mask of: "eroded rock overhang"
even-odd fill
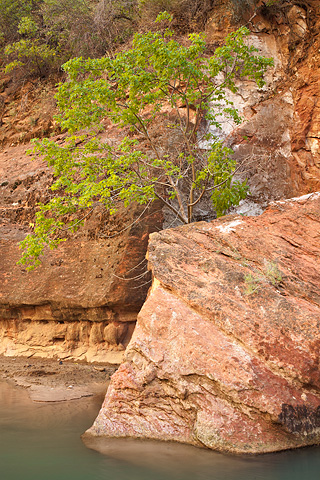
[[[25,147],[20,146],[0,155],[0,173],[2,181],[0,188],[0,354],[14,356],[19,355],[120,363],[123,352],[133,332],[137,314],[145,299],[151,281],[145,257],[149,233],[162,228],[162,211],[156,203],[152,207],[134,206],[128,209],[121,208],[117,214],[110,216],[103,207],[94,210],[77,234],[62,243],[57,250],[46,252],[39,268],[27,273],[25,266],[16,264],[21,255],[19,243],[31,229],[29,224],[33,222],[38,201],[45,202],[51,197],[52,172],[39,158],[33,161],[25,154]]]

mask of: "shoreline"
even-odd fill
[[[64,361],[59,359],[33,358],[23,357],[12,357],[0,356],[0,378],[16,386],[26,389],[31,400],[37,402],[61,402],[74,400],[86,397],[101,396],[105,395],[111,376],[117,369],[119,365],[105,364],[90,364],[83,362]]]

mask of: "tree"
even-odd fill
[[[71,57],[77,55],[98,57],[103,55],[107,49],[111,50],[131,35],[135,14],[135,0],[73,0],[0,0],[0,57],[3,49],[3,59],[8,73],[13,71],[23,77],[28,76],[44,76],[54,69],[58,70],[61,65]]]
[[[263,83],[263,74],[272,61],[258,55],[255,48],[246,44],[247,29],[243,27],[227,36],[224,46],[217,48],[212,56],[206,55],[206,44],[203,34],[190,34],[188,46],[181,45],[173,36],[173,32],[167,28],[161,31],[135,35],[132,49],[118,53],[114,58],[86,59],[80,58],[72,59],[64,65],[69,80],[59,87],[57,99],[61,112],[59,119],[61,127],[68,130],[69,136],[63,146],[52,140],[35,141],[35,152],[42,154],[53,169],[56,180],[51,189],[59,193],[47,203],[39,205],[34,232],[21,243],[24,253],[20,262],[31,267],[38,264],[44,245],[54,249],[63,239],[63,230],[78,228],[83,217],[98,203],[103,204],[113,214],[121,201],[127,206],[132,202],[145,204],[159,198],[183,223],[192,223],[194,207],[208,193],[218,216],[245,197],[248,189],[245,183],[233,181],[236,165],[231,150],[209,131],[211,125],[221,130],[221,112],[239,124],[241,120],[237,111],[227,97],[227,90],[237,91],[236,80],[244,77],[252,79],[261,87]],[[106,118],[127,134],[116,144],[108,143],[99,136]],[[165,11],[156,21],[171,20]],[[174,142],[164,142],[169,136]]]
[[[18,25],[18,32],[21,37],[20,40],[6,46],[4,52],[7,57],[13,60],[6,65],[5,72],[8,73],[18,68],[21,68],[30,75],[35,74],[40,76],[47,70],[49,65],[52,64],[56,56],[57,52],[55,48],[51,48],[43,39],[43,33],[40,29],[36,21],[30,16],[22,17]]]
[[[7,43],[16,40],[18,36],[17,29],[20,22],[22,18],[31,15],[33,10],[40,2],[40,0],[0,0],[0,42]]]

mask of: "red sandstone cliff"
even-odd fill
[[[50,170],[39,160],[32,161],[24,152],[24,147],[15,147],[0,155],[0,253],[0,354],[67,358],[94,361],[121,361],[122,353],[130,338],[135,324],[137,314],[143,303],[150,284],[150,277],[147,273],[145,255],[149,233],[162,227],[162,211],[156,203],[150,208],[134,207],[121,210],[111,218],[103,209],[97,209],[87,219],[84,226],[75,237],[65,242],[58,250],[47,252],[40,267],[29,274],[24,267],[16,264],[21,255],[18,244],[29,230],[29,222],[33,222],[37,202],[46,200],[53,193],[49,190],[53,179]]]
[[[274,58],[275,67],[267,72],[265,88],[258,90],[250,81],[239,86],[239,94],[229,96],[241,113],[244,123],[239,127],[228,124],[224,127],[224,132],[230,145],[235,149],[238,160],[246,164],[244,176],[249,179],[251,199],[260,204],[275,199],[286,198],[319,190],[320,186],[320,148],[319,137],[320,115],[319,104],[320,60],[320,3],[316,0],[308,0],[301,2],[280,0],[267,8],[266,3],[258,0],[233,2],[219,0],[215,5],[211,19],[207,25],[207,40],[210,47],[214,48],[228,32],[243,23],[252,31],[248,41],[257,47],[263,55]],[[243,206],[243,211],[250,210],[250,205]]]
[[[127,353],[127,360],[114,378],[102,411],[93,429],[94,434],[147,437],[176,440],[234,452],[262,452],[318,443],[319,417],[319,196],[311,196],[301,200],[274,204],[262,217],[252,219],[239,217],[167,231],[153,236],[149,251],[150,265],[154,275],[153,287],[139,317],[139,323]],[[157,206],[143,213],[139,208],[123,211],[111,219],[104,211],[97,210],[77,236],[46,256],[40,269],[30,274],[16,264],[19,254],[17,244],[27,232],[38,202],[50,195],[51,173],[40,161],[31,162],[20,145],[0,151],[0,282],[0,354],[53,356],[101,361],[118,361],[133,332],[136,316],[144,301],[149,286],[144,259],[149,233],[162,228],[162,215]],[[242,126],[225,125],[222,134],[244,166],[242,174],[249,179],[251,198],[241,208],[244,213],[268,202],[318,190],[320,185],[319,94],[320,6],[317,0],[281,1],[269,9],[257,0],[240,2],[218,0],[207,25],[208,50],[214,49],[230,30],[244,23],[251,29],[250,42],[258,47],[263,55],[274,57],[275,68],[269,71],[264,89],[258,90],[249,82],[242,84],[238,95],[230,95],[244,119]],[[12,128],[10,84],[3,86],[3,127],[0,142],[13,143],[52,131],[47,117],[24,135],[28,120],[20,96],[18,102],[24,119]]]

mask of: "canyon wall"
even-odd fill
[[[146,210],[135,206],[111,218],[100,208],[87,218],[83,228],[75,237],[60,245],[58,250],[47,253],[40,269],[30,273],[16,263],[20,255],[18,244],[30,230],[29,224],[33,222],[37,202],[50,197],[51,172],[39,159],[32,161],[25,153],[26,147],[17,145],[18,141],[51,132],[49,118],[54,107],[50,89],[50,111],[37,103],[41,96],[37,92],[36,115],[44,115],[32,125],[32,118],[27,116],[27,91],[22,90],[21,98],[15,90],[14,99],[21,110],[18,124],[14,128],[11,108],[12,82],[7,76],[1,85],[1,104],[3,109],[1,141],[4,146],[0,154],[0,239],[1,247],[0,270],[0,353],[8,355],[24,355],[55,356],[100,361],[112,358],[119,361],[133,331],[136,316],[145,299],[150,282],[144,259],[149,233],[162,228],[163,220],[159,205]],[[261,213],[270,200],[276,200],[315,191],[320,188],[319,131],[319,6],[317,1],[277,2],[271,8],[256,0],[216,0],[206,30],[209,54],[220,44],[227,33],[244,24],[251,30],[248,42],[256,46],[262,54],[274,58],[275,66],[267,74],[265,87],[259,90],[250,82],[239,83],[239,94],[230,96],[245,121],[239,126],[224,122],[222,132],[218,132],[235,151],[242,168],[237,175],[248,178],[251,194],[236,211],[244,214]],[[212,209],[207,205],[200,205],[197,218],[212,218]],[[172,224],[172,218],[168,215],[166,225]]]
[[[139,314],[136,328],[125,354],[125,361],[112,378],[103,406],[93,426],[86,435],[90,445],[90,436],[129,437],[176,441],[233,453],[262,453],[320,443],[320,298],[319,294],[320,276],[320,192],[285,201],[274,202],[260,217],[229,216],[209,223],[203,222],[151,234],[148,257],[153,276],[153,283],[146,301]]]
[[[250,28],[249,43],[257,47],[260,53],[274,59],[274,67],[267,72],[265,86],[259,90],[250,81],[238,82],[238,93],[229,96],[244,120],[239,127],[221,116],[223,128],[215,133],[234,149],[240,168],[237,177],[249,179],[250,195],[235,211],[244,215],[262,213],[270,201],[277,200],[259,217],[233,216],[152,234],[148,256],[154,283],[144,304],[152,280],[145,257],[149,235],[162,229],[164,213],[158,203],[148,208],[133,206],[110,217],[101,207],[94,210],[77,234],[54,251],[46,252],[41,267],[30,273],[16,263],[20,256],[18,244],[30,230],[38,203],[51,197],[52,173],[39,157],[31,161],[20,142],[56,131],[50,116],[55,107],[52,97],[47,101],[48,109],[35,102],[34,117],[28,117],[26,109],[29,85],[25,85],[15,99],[20,106],[16,115],[12,110],[10,79],[6,78],[1,88],[2,124],[0,162],[0,354],[48,357],[79,360],[121,363],[126,347],[125,361],[114,376],[100,414],[87,436],[138,437],[177,441],[224,451],[242,453],[260,453],[319,443],[320,422],[319,369],[319,217],[320,195],[311,193],[320,190],[320,123],[319,96],[320,6],[317,0],[279,1],[270,6],[259,0],[216,0],[206,28],[209,55],[221,44],[227,33],[242,25]],[[204,202],[197,211],[197,219],[213,219],[212,207]],[[172,218],[165,212],[166,225],[172,224]],[[104,136],[115,135],[114,130],[107,129]],[[305,194],[291,201],[278,200]],[[56,140],[65,141],[63,133]]]
[[[0,291],[0,354],[65,358],[92,361],[108,361],[120,363],[123,351],[131,336],[138,312],[144,301],[150,282],[150,275],[147,271],[145,256],[149,233],[162,227],[162,211],[156,203],[150,208],[136,207],[121,210],[111,218],[102,208],[94,211],[77,234],[62,244],[58,250],[46,252],[41,266],[32,272],[27,272],[25,267],[17,264],[21,254],[18,244],[30,230],[29,223],[33,222],[37,201],[45,201],[51,194],[52,175],[48,167],[39,159],[31,160],[24,152],[24,147],[16,147],[5,151],[0,158],[0,246],[1,250],[0,265],[1,286]]]
[[[260,54],[274,59],[274,67],[267,72],[265,86],[259,90],[252,81],[238,82],[239,90],[237,94],[230,94],[229,98],[238,109],[244,122],[238,127],[227,119],[224,120],[222,132],[214,132],[224,138],[235,151],[238,162],[243,164],[243,170],[239,177],[248,179],[251,194],[238,211],[244,213],[260,213],[269,201],[316,191],[320,189],[320,154],[319,131],[320,127],[319,90],[320,73],[319,62],[320,36],[320,6],[318,1],[308,1],[298,2],[281,0],[268,7],[265,2],[254,0],[238,1],[228,0],[227,2],[217,1],[206,30],[209,50],[213,51],[220,43],[227,33],[242,25],[246,25],[251,32],[246,42],[258,48]]]

